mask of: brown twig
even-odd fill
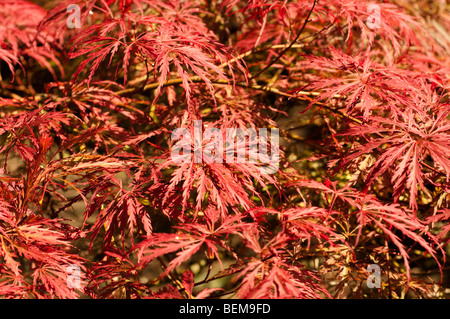
[[[296,43],[300,36],[303,32],[316,5],[318,0],[315,0],[300,30],[293,41],[282,51],[278,54],[276,58],[274,59],[262,69],[254,75],[252,76],[250,80],[251,80],[257,77],[264,72],[274,64]]]

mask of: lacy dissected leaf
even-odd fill
[[[100,261],[93,264],[93,265],[89,270],[90,286],[86,287],[87,293],[95,298],[104,299],[139,299],[144,297],[148,291],[149,288],[139,282],[139,275],[135,264],[129,259],[127,251],[120,251],[110,247],[109,250],[105,251],[105,257]]]
[[[88,82],[92,81],[94,74],[104,62],[108,68],[113,63],[113,59],[120,59],[122,63],[116,63],[116,76],[120,66],[122,67],[124,83],[127,82],[129,68],[134,62],[143,63],[147,72],[153,72],[159,83],[155,96],[157,98],[163,86],[169,78],[172,72],[176,72],[181,79],[189,103],[191,94],[190,81],[190,71],[204,81],[210,91],[215,91],[210,78],[214,76],[224,80],[228,79],[223,69],[217,65],[217,62],[224,63],[232,57],[231,50],[219,42],[212,33],[199,29],[195,29],[195,24],[174,24],[167,10],[171,5],[154,3],[154,7],[165,14],[159,14],[142,16],[141,12],[128,12],[116,19],[111,18],[105,19],[102,23],[84,28],[73,39],[71,52],[68,57],[72,59],[84,56],[74,75],[75,79],[84,69],[89,68]],[[192,12],[188,10],[185,16],[187,23],[194,19],[199,24],[199,18],[188,18]],[[128,31],[130,22],[135,25],[133,35]],[[153,65],[152,70],[148,69],[149,62]],[[239,68],[244,71],[242,65],[238,63]],[[186,10],[187,4],[182,4]],[[172,5],[177,5],[173,1]]]
[[[400,55],[403,47],[421,43],[419,39],[425,39],[426,35],[425,31],[415,18],[408,14],[400,7],[392,3],[384,3],[376,1],[332,0],[320,1],[319,0],[316,11],[325,13],[330,22],[336,23],[338,21],[342,27],[346,42],[353,42],[355,37],[359,37],[362,42],[361,47],[363,49],[367,43],[367,49],[372,49],[372,45],[377,44],[384,48],[389,55],[396,56]]]
[[[241,298],[264,299],[282,299],[287,298],[310,299],[317,299],[329,296],[326,290],[320,285],[317,277],[312,273],[303,268],[288,265],[278,258],[273,258],[268,261],[255,260],[247,263],[246,267],[239,274],[237,278],[243,277],[241,285],[237,295]]]
[[[16,212],[7,203],[1,202],[0,219],[0,233],[2,233],[0,255],[6,267],[5,271],[12,274],[13,282],[9,281],[3,282],[2,286],[15,290],[17,294],[27,294],[40,298],[78,298],[78,292],[67,285],[69,273],[67,271],[67,266],[75,266],[79,269],[85,269],[81,258],[68,252],[71,245],[62,232],[62,226],[58,220],[52,220],[31,215],[17,221]],[[24,276],[24,271],[21,258],[36,266],[32,268],[33,286],[26,282]],[[80,271],[79,277],[80,289],[84,284],[84,274]]]
[[[403,242],[405,237],[409,238],[424,248],[436,261],[441,269],[437,249],[433,246],[438,245],[439,241],[437,237],[428,231],[426,224],[417,218],[414,214],[406,211],[397,204],[385,204],[372,195],[360,192],[346,185],[343,189],[338,190],[335,183],[329,183],[326,185],[313,181],[300,181],[294,183],[300,186],[310,187],[316,189],[325,190],[328,194],[333,194],[332,198],[333,200],[327,203],[332,210],[334,206],[338,207],[338,203],[337,199],[346,203],[351,210],[357,209],[353,214],[357,215],[359,225],[355,245],[357,245],[364,227],[370,225],[378,227],[397,248],[404,261],[405,266],[408,279],[410,279],[409,253],[405,247]],[[403,240],[398,236],[398,232],[403,235]],[[439,252],[443,253],[442,247]],[[331,184],[334,187],[330,188]]]
[[[196,197],[195,216],[206,203],[215,205],[224,216],[230,208],[236,211],[240,206],[247,210],[253,206],[249,195],[260,196],[254,185],[254,181],[266,189],[269,185],[278,186],[272,172],[276,172],[279,162],[279,148],[271,137],[257,136],[256,130],[245,130],[228,126],[229,122],[221,125],[221,129],[215,128],[213,123],[208,125],[209,133],[201,125],[201,121],[197,121],[191,125],[183,128],[180,134],[176,132],[172,135],[176,140],[169,157],[160,167],[161,171],[171,166],[175,166],[163,203],[172,193],[181,190],[183,197],[183,209],[187,207],[188,201],[196,190]]]
[[[447,222],[450,217],[450,209],[446,208],[445,208],[436,212],[436,214],[427,218],[426,223],[430,225],[432,229],[434,224],[443,223],[443,225],[440,229],[439,233],[437,236],[439,239],[444,240],[444,245],[446,245],[449,241],[448,234],[450,231],[450,224]]]
[[[48,69],[56,79],[56,75],[53,64],[57,66],[62,75],[64,75],[64,69],[55,52],[52,42],[54,41],[53,34],[47,30],[43,30],[38,32],[37,28],[40,22],[46,16],[46,10],[37,5],[27,1],[20,0],[18,1],[2,1],[0,4],[0,59],[4,60],[13,72],[13,63],[19,63],[19,58],[27,56],[35,60],[44,67]]]
[[[410,207],[416,211],[418,207],[416,197],[419,188],[427,192],[424,183],[425,170],[423,162],[428,154],[433,160],[435,169],[443,172],[448,182],[450,175],[450,159],[449,155],[450,147],[450,124],[447,118],[450,109],[443,108],[432,114],[411,112],[406,112],[397,120],[373,116],[370,123],[358,128],[351,129],[345,134],[350,135],[369,134],[380,133],[379,137],[372,138],[366,143],[356,148],[353,154],[344,159],[344,163],[358,158],[363,154],[380,150],[380,155],[370,169],[366,181],[366,188],[380,175],[392,169],[391,180],[394,187],[394,197],[398,198],[404,189],[408,189],[410,193],[409,201]],[[389,145],[387,149],[382,149],[382,145]]]
[[[322,240],[326,243],[331,243],[337,239],[338,235],[327,223],[332,223],[333,215],[339,213],[334,211],[330,211],[323,208],[311,206],[313,207],[294,207],[279,211],[271,209],[257,208],[250,210],[249,213],[256,221],[260,221],[270,215],[278,215],[283,228],[282,233],[286,235],[283,240],[290,244],[307,241],[307,249],[309,249],[312,239]],[[250,242],[253,234],[249,233],[249,234],[244,233],[244,238]],[[250,244],[250,247],[259,247]],[[259,248],[255,250],[261,250]]]
[[[150,235],[152,232],[152,224],[144,205],[138,200],[139,193],[135,191],[127,191],[120,188],[115,197],[104,209],[100,211],[92,228],[92,237],[97,236],[103,227],[106,231],[104,238],[105,244],[111,241],[117,230],[124,237],[126,228],[132,236],[134,234],[136,225],[145,235]]]
[[[190,257],[204,248],[208,258],[216,258],[221,263],[221,257],[219,253],[219,248],[229,250],[227,242],[227,238],[231,234],[242,236],[242,234],[254,228],[254,225],[243,221],[243,216],[229,216],[224,220],[220,220],[220,212],[212,206],[205,211],[205,216],[202,222],[198,221],[195,223],[185,223],[181,226],[177,226],[178,232],[173,234],[163,233],[155,233],[134,247],[138,253],[140,264],[144,265],[155,259],[168,254],[177,252],[176,257],[172,259],[162,275],[163,276],[180,266],[184,262],[188,261]]]

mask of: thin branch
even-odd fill
[[[178,279],[176,275],[170,271],[168,274],[169,279],[173,281],[178,288],[179,292],[185,294],[186,297],[189,297],[183,286],[182,282]],[[165,272],[168,267],[167,265],[161,257],[157,257],[157,261],[158,260],[163,271]]]
[[[256,48],[246,51],[239,55],[223,63],[217,67],[221,69],[244,58],[253,54],[262,52],[266,50],[272,49],[273,50],[285,48],[287,46],[284,44],[273,45],[257,49]],[[138,92],[139,90],[136,88],[129,88],[116,93],[123,96]],[[174,79],[166,82],[163,86],[167,86],[177,84],[181,84],[183,80],[179,79]],[[133,85],[137,85],[139,83],[148,79],[148,75],[137,78],[131,82]],[[155,83],[151,83],[145,87],[147,89],[153,89],[159,87],[159,82]],[[194,82],[199,82],[201,81],[200,77],[196,76],[189,77],[189,81]],[[305,47],[305,44],[293,44],[291,47],[292,49]]]
[[[291,49],[294,44],[296,43],[300,36],[303,32],[316,5],[318,1],[319,0],[315,0],[312,7],[309,12],[302,26],[302,27],[295,38],[284,50],[279,53],[275,59],[274,59],[262,69],[257,73],[250,78],[250,80],[254,79],[255,78],[264,72],[279,60],[287,51]]]

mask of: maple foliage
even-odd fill
[[[449,36],[450,20],[448,3],[428,1],[278,0],[111,0],[0,1],[0,296],[6,298],[309,298],[446,298],[446,260],[450,239],[450,79]],[[382,286],[373,289],[367,285],[368,265],[380,265]],[[238,137],[245,130],[247,138]]]

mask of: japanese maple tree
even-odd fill
[[[450,7],[445,1],[265,0],[54,0],[50,1],[0,0],[0,297],[10,298],[447,298],[446,256],[449,248],[450,190]],[[374,288],[367,284],[370,264],[380,266],[381,285]],[[237,136],[242,132],[270,132],[242,139]],[[179,132],[195,138],[182,139]]]

